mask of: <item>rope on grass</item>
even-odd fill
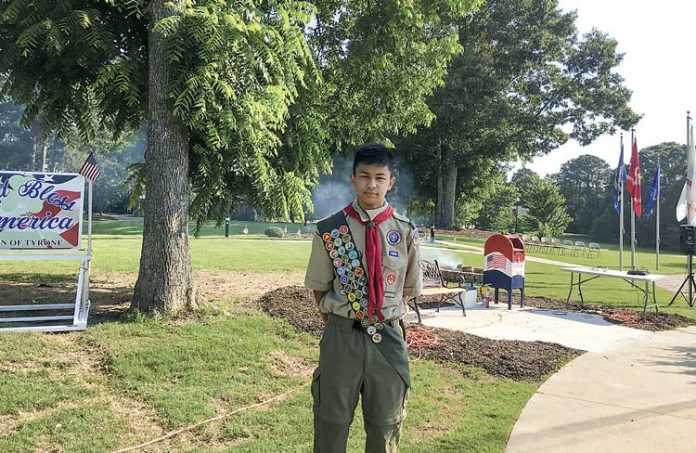
[[[200,426],[204,425],[224,419],[241,412],[261,407],[282,399],[306,387],[304,385],[290,390],[259,403],[239,408],[231,412],[214,417],[174,431],[172,431],[160,437],[138,445],[114,451],[113,453],[122,453],[131,451],[141,449],[154,444],[176,436],[185,432],[190,431]]]
[[[435,332],[421,328],[416,328],[407,330],[407,347],[412,350],[416,350],[436,346],[441,343],[441,339]]]

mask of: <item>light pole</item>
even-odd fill
[[[518,227],[519,211],[519,207],[520,199],[516,197],[514,212],[514,233],[517,234],[518,232]]]

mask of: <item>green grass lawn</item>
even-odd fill
[[[0,451],[64,450],[69,451],[107,451],[140,443],[176,429],[298,388],[297,392],[269,406],[238,414],[159,444],[153,451],[305,452],[311,450],[312,422],[309,374],[317,361],[318,341],[253,308],[237,303],[232,299],[219,301],[191,320],[131,319],[90,326],[86,332],[60,335],[8,334],[0,336]],[[541,381],[514,381],[489,375],[481,369],[417,360],[412,363],[413,383],[402,447],[403,452],[503,452],[515,419]],[[190,240],[193,264],[196,270],[279,272],[298,272],[305,268],[310,249],[310,241],[262,239],[258,234],[266,225],[250,225],[254,235],[225,238],[220,230],[211,227],[199,238]],[[137,272],[141,240],[138,222],[104,222],[95,227],[93,275]],[[527,293],[565,299],[570,276],[553,265],[527,262]],[[614,280],[597,279],[584,290],[587,301],[639,308],[637,292]],[[7,263],[0,277],[30,280],[36,277],[61,279],[74,274],[73,266],[54,263]],[[364,440],[359,412],[351,432],[349,451],[359,451]],[[451,250],[463,262],[481,260],[480,254]],[[666,268],[672,263],[676,272],[680,256],[664,257]],[[682,307],[669,310],[695,318],[691,310]],[[609,250],[596,263],[608,263],[614,258]],[[639,251],[639,262],[651,260],[648,251]],[[664,305],[670,295],[660,290],[657,299]]]
[[[0,352],[0,451],[25,451],[59,449],[67,451],[107,451],[140,443],[170,431],[296,389],[286,398],[264,408],[241,413],[160,444],[156,451],[306,452],[311,450],[312,422],[309,375],[317,360],[318,340],[246,306],[227,305],[225,315],[210,313],[181,325],[146,319],[129,322],[115,322],[92,327],[84,334],[55,335],[23,334],[2,336]],[[510,380],[491,376],[479,369],[420,360],[412,363],[413,383],[404,435],[403,452],[502,452],[517,415],[540,382]],[[364,439],[359,411],[349,440],[349,451],[359,451]]]

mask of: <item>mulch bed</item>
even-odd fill
[[[695,320],[676,314],[662,312],[656,313],[649,310],[645,315],[640,311],[632,309],[620,308],[601,305],[585,305],[582,307],[576,303],[570,303],[567,310],[583,313],[599,315],[609,322],[637,329],[652,331],[662,331],[685,327],[696,324]],[[567,305],[564,301],[543,297],[537,297],[525,296],[525,303],[526,306],[548,309],[565,310]]]
[[[498,340],[484,338],[461,332],[410,324],[407,327],[407,341],[410,355],[414,358],[420,358],[459,363],[481,367],[491,374],[519,380],[526,379],[540,379],[553,372],[569,360],[581,354],[581,351],[551,343]],[[323,330],[323,322],[318,314],[311,291],[301,287],[293,286],[278,289],[267,293],[257,301],[261,309],[272,316],[285,319],[300,331],[307,332],[319,337]]]

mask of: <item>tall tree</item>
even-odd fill
[[[175,311],[196,304],[196,293],[191,271],[187,227],[190,213],[199,223],[209,218],[220,218],[244,196],[272,217],[301,219],[310,200],[308,188],[317,182],[320,170],[329,170],[329,151],[354,142],[411,130],[433,118],[422,98],[442,81],[447,63],[458,46],[451,21],[463,16],[479,0],[350,1],[327,0],[312,2],[289,0],[252,1],[130,0],[62,0],[56,3],[15,0],[0,3],[0,73],[9,75],[1,91],[25,106],[23,122],[26,126],[40,116],[47,131],[57,131],[62,138],[76,133],[83,142],[90,142],[101,129],[119,133],[148,124],[148,147],[139,177],[146,184],[145,223],[140,271],[132,305],[144,311]],[[312,26],[312,14],[318,10],[316,26]]]
[[[521,220],[523,230],[533,232],[542,236],[553,237],[563,233],[572,219],[567,212],[564,198],[560,193],[556,185],[550,182],[539,180],[528,186],[522,196],[526,201],[527,214]]]
[[[613,173],[606,161],[598,157],[586,154],[564,163],[555,179],[560,192],[565,197],[568,212],[572,214],[574,220],[569,225],[570,232],[589,234],[598,209],[609,186],[613,187],[611,181]]]
[[[490,0],[476,13],[458,23],[459,40],[463,50],[450,67],[445,86],[428,102],[438,118],[417,142],[429,142],[432,153],[431,163],[437,171],[430,189],[438,193],[438,225],[451,227],[454,216],[454,203],[460,169],[475,156],[484,156],[491,160],[504,161],[515,157],[530,158],[553,150],[572,138],[586,145],[601,134],[613,131],[617,126],[625,129],[636,123],[639,117],[628,107],[631,93],[624,85],[622,77],[614,70],[623,57],[616,52],[617,42],[597,29],[580,37],[575,26],[576,13],[563,13],[555,0]],[[404,146],[415,152],[408,142]]]

